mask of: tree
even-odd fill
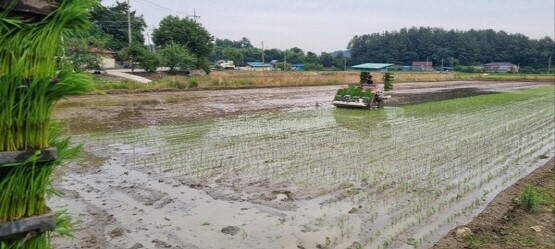
[[[107,7],[98,4],[91,12],[91,22],[95,28],[91,30],[95,36],[102,35],[110,38],[106,45],[108,49],[118,51],[128,46],[129,45],[128,32],[128,22],[127,15],[128,5],[124,2],[116,2],[115,5]],[[132,41],[137,43],[144,44],[144,39],[143,32],[146,27],[145,21],[142,15],[138,15],[135,11],[130,12],[131,20],[131,32]]]
[[[261,61],[262,59],[262,50],[258,48],[250,47],[252,48],[245,48],[241,49],[242,53],[243,53],[244,61],[246,62]]]
[[[294,64],[299,63],[304,63],[305,57],[303,50],[297,47],[295,47],[288,50],[287,50],[286,54],[287,58],[287,62]]]
[[[323,70],[323,66],[319,63],[306,63],[304,69],[304,70],[309,71],[319,71]]]
[[[170,68],[170,72],[174,72],[177,67],[181,69],[189,69],[194,68],[195,62],[195,58],[191,55],[187,49],[180,45],[176,43],[171,43],[164,48],[159,50],[159,54],[161,55],[163,65]]]
[[[318,55],[312,52],[307,52],[306,56],[305,57],[304,62],[308,64],[320,64],[320,58],[319,60]]]
[[[83,72],[89,70],[101,70],[102,60],[101,56],[99,53],[105,45],[108,40],[103,37],[96,37],[91,35],[84,31],[83,34],[79,36],[71,34],[64,34],[61,45],[57,53],[57,67],[60,69],[69,67],[72,70],[76,72]]]
[[[434,65],[441,65],[441,60],[444,59],[444,65],[450,65],[453,60],[453,66],[462,65],[473,65],[499,61],[505,61],[536,69],[545,68],[549,56],[554,54],[554,42],[551,38],[536,40],[531,39],[521,34],[509,34],[503,31],[485,30],[470,30],[466,31],[446,30],[428,27],[404,28],[398,31],[369,34],[353,37],[347,47],[351,51],[353,64],[369,62],[383,62],[401,65],[409,65],[414,61],[419,61],[431,60]]]
[[[333,58],[333,66],[338,69],[344,70],[346,63],[346,57],[342,54],[338,54],[334,57]]]
[[[266,61],[270,61],[274,60],[279,61],[283,60],[283,51],[273,48],[275,49],[268,49],[264,51],[265,53],[265,59]]]
[[[320,56],[320,62],[324,68],[329,68],[333,67],[333,57],[330,53],[322,52]]]
[[[132,70],[133,72],[135,68],[135,62],[140,62],[144,57],[144,56],[148,51],[143,45],[136,43],[134,43],[120,51],[119,56],[123,59],[127,61],[130,61]]]
[[[227,39],[216,39],[215,42],[216,47],[227,48],[251,48],[253,47],[249,39],[248,39],[244,37],[241,40],[237,41],[235,41]]]
[[[203,68],[208,72],[208,57],[211,53],[213,48],[213,38],[209,32],[199,23],[189,18],[182,18],[170,15],[164,18],[160,23],[158,28],[154,30],[152,38],[157,47],[164,48],[173,42],[184,47],[194,55],[196,59],[196,68]]]
[[[147,50],[138,58],[138,60],[144,70],[148,72],[153,72],[157,70],[161,63],[161,59],[159,55],[151,51]]]
[[[224,48],[222,52],[222,56],[224,60],[230,60],[234,62],[234,64],[239,64],[243,62],[243,55],[240,49],[227,47],[229,48]]]

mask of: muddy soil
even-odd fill
[[[72,135],[95,131],[110,131],[164,124],[223,117],[236,116],[246,114],[256,114],[321,107],[329,107],[336,90],[345,86],[316,86],[314,87],[295,87],[228,90],[194,91],[182,91],[143,93],[99,95],[89,95],[69,98],[60,102],[54,115]],[[395,90],[391,92],[392,98],[387,105],[393,106],[484,94],[542,85],[553,85],[553,83],[529,82],[494,82],[454,81],[452,82],[435,82],[401,83],[395,85]]]
[[[67,196],[50,200],[50,205],[55,208],[68,209],[78,222],[74,239],[54,238],[54,248],[208,248],[201,245],[210,244],[210,248],[357,248],[356,233],[361,227],[360,221],[349,215],[358,211],[356,206],[335,204],[325,210],[323,204],[346,193],[339,188],[327,194],[315,193],[316,198],[305,198],[297,200],[301,195],[310,197],[311,193],[279,191],[279,186],[268,186],[276,190],[269,195],[261,195],[257,201],[238,196],[235,201],[221,197],[232,192],[211,192],[190,183],[160,176],[150,171],[141,171],[126,167],[136,152],[134,148],[111,147],[107,148],[85,148],[85,155],[80,159],[61,168],[56,174],[59,178],[55,183]],[[146,93],[99,95],[91,95],[69,98],[59,103],[54,117],[60,121],[68,134],[74,135],[74,142],[86,143],[95,133],[150,126],[249,114],[262,114],[292,110],[330,107],[332,97],[340,86],[307,87]],[[407,83],[397,84],[389,105],[400,105],[497,92],[544,85],[553,85],[553,83],[521,82],[436,82],[432,83]],[[332,244],[320,228],[336,226],[339,221],[344,224],[340,232],[344,237],[342,244]],[[289,232],[302,226],[304,230],[294,233]],[[100,155],[88,153],[88,151],[105,152]],[[249,220],[239,225],[237,220]],[[129,153],[129,159],[122,156]],[[219,189],[210,184],[209,188]],[[255,186],[265,186],[259,183]]]
[[[451,231],[435,245],[431,248],[436,249],[467,248],[487,248],[494,249],[525,248],[529,247],[534,248],[555,248],[555,208],[548,205],[543,205],[535,212],[528,212],[519,207],[517,201],[524,187],[528,185],[536,186],[552,196],[546,198],[553,200],[553,195],[555,195],[555,161],[551,160],[546,164],[497,195],[484,211],[471,222],[462,226],[456,228]],[[473,236],[469,236],[459,232],[468,227]]]

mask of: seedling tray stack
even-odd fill
[[[10,151],[0,152],[0,180],[10,176],[10,172],[16,169],[16,167],[27,167],[27,170],[31,173],[30,176],[36,175],[34,171],[38,171],[41,167],[53,162],[57,159],[57,148],[47,148],[35,151],[30,150],[26,151]],[[55,213],[47,208],[46,213],[29,217],[23,217],[11,220],[0,220],[0,241],[5,240],[10,240],[24,238],[30,235],[35,234],[42,233],[54,230],[56,223]],[[34,163],[27,163],[33,156],[38,156],[34,161]]]
[[[76,152],[77,148],[69,148],[69,140],[59,140],[51,131],[52,113],[57,102],[64,97],[88,92],[91,88],[90,76],[76,74],[72,68],[55,64],[55,58],[60,47],[60,38],[69,33],[74,34],[88,29],[89,21],[89,12],[97,2],[88,0],[0,0],[0,68],[0,249],[51,249],[50,236],[55,227],[58,233],[68,235],[70,222],[59,213],[54,214],[46,205],[47,194],[57,193],[51,187],[51,176],[55,167]]]

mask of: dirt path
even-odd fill
[[[112,76],[129,80],[136,81],[142,83],[149,83],[153,81],[150,79],[133,74],[131,69],[108,69],[110,70],[106,70],[106,74]],[[143,71],[145,70],[141,70],[137,69],[137,71]]]
[[[257,201],[251,201],[242,195],[233,200],[222,196],[238,194],[229,190],[217,188],[218,181],[195,184],[159,174],[155,170],[139,169],[126,165],[137,164],[137,155],[152,153],[114,141],[109,147],[94,142],[87,144],[85,157],[60,169],[57,173],[61,179],[55,183],[67,196],[62,198],[54,198],[49,201],[54,207],[67,208],[79,222],[74,240],[59,238],[54,239],[55,248],[207,248],[203,245],[210,244],[210,248],[358,248],[357,237],[362,225],[357,213],[358,207],[335,200],[349,196],[352,187],[339,188],[328,194],[314,193],[315,198],[310,198],[311,193],[305,193],[305,198],[299,198],[286,191],[271,191],[267,196],[267,182],[248,183],[262,188]],[[301,109],[329,108],[331,97],[340,86],[285,88],[171,92],[101,95],[92,95],[70,98],[60,103],[54,115],[73,136],[76,143],[84,143],[96,139],[95,132],[120,131],[153,125],[179,123],[248,114],[261,114]],[[437,82],[433,83],[405,83],[396,85],[395,98],[389,105],[398,105],[422,102],[553,84],[547,83],[512,82]],[[203,183],[217,189],[220,193],[209,192],[200,187]],[[341,237],[340,242],[333,243],[328,238],[330,230],[334,236]],[[224,174],[232,175],[238,173],[231,171]],[[225,182],[226,177],[216,178]],[[280,185],[271,189],[280,190]]]

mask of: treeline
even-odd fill
[[[227,39],[215,39],[214,49],[210,57],[210,61],[227,60],[233,61],[237,65],[244,65],[248,62],[261,62],[263,58],[265,62],[277,61],[281,64],[284,60],[289,64],[305,64],[305,70],[320,70],[326,68],[330,68],[343,69],[346,61],[346,56],[340,51],[329,53],[323,52],[319,55],[311,51],[305,52],[301,48],[295,47],[284,50],[274,48],[262,50],[260,47],[253,46],[248,38],[244,37],[240,40],[235,41]]]
[[[554,55],[555,44],[552,38],[546,37],[538,40],[529,38],[521,34],[509,34],[503,31],[485,30],[471,30],[467,31],[445,30],[440,28],[422,27],[418,28],[413,27],[408,29],[404,28],[398,31],[378,33],[356,36],[349,42],[348,47],[352,55],[350,63],[355,64],[370,62],[381,62],[402,65],[409,65],[414,61],[432,61],[435,66],[440,67],[442,59],[445,66],[478,65],[493,62],[509,62],[520,65],[522,69],[530,69],[539,70],[548,68],[549,57]]]

